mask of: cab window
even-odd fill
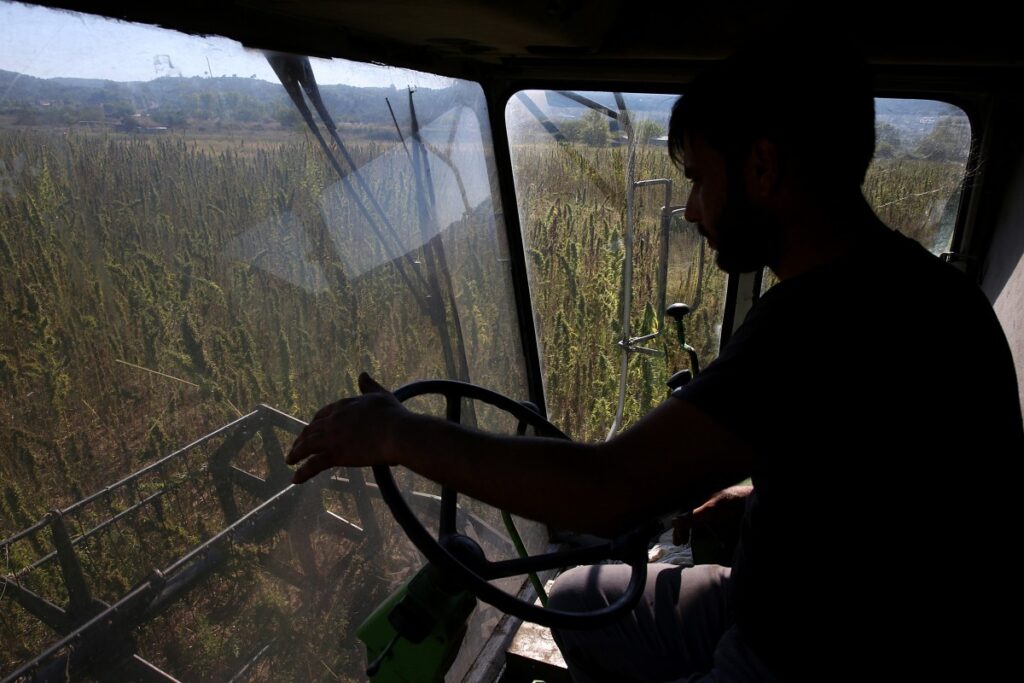
[[[863,187],[864,196],[883,222],[916,241],[937,256],[953,250],[957,218],[961,204],[962,190],[969,171],[968,166],[972,141],[972,132],[968,115],[956,105],[936,100],[876,98],[876,141],[875,156],[868,170]],[[762,292],[774,284],[777,279],[766,269],[762,283]]]
[[[512,156],[519,216],[527,245],[529,274],[544,371],[547,405],[552,417],[577,439],[600,440],[643,415],[666,395],[665,381],[679,370],[693,369],[693,356],[683,351],[674,319],[665,316],[665,306],[679,301],[693,309],[684,319],[685,343],[693,348],[697,365],[714,360],[721,340],[726,280],[696,227],[685,222],[679,209],[689,193],[689,182],[668,158],[666,131],[675,95],[533,90],[516,93],[507,103],[505,114]],[[877,149],[863,188],[867,200],[886,223],[939,255],[951,249],[971,143],[971,129],[965,112],[941,101],[881,98],[876,99]],[[760,280],[762,293],[778,280],[767,269]]]
[[[666,130],[676,95],[537,90],[519,92],[507,102],[505,115],[511,149],[519,215],[526,242],[531,289],[543,361],[547,404],[551,418],[576,439],[600,441],[638,419],[667,395],[666,381],[680,370],[696,370],[684,344],[693,348],[698,363],[710,362],[718,353],[725,297],[725,275],[714,266],[714,256],[697,229],[683,219],[682,210],[690,185],[668,157]],[[674,302],[688,305],[681,338],[676,320],[664,312]]]

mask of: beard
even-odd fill
[[[729,182],[727,195],[716,228],[717,253],[716,262],[723,271],[730,274],[753,272],[778,263],[782,247],[782,227],[778,220],[763,209],[754,205],[738,182]]]

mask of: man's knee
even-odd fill
[[[549,593],[549,607],[560,611],[573,612],[585,612],[605,607],[622,595],[628,585],[631,569],[625,565],[595,565],[577,567],[561,574],[556,580]]]
[[[623,680],[669,680],[710,668],[716,643],[728,624],[725,591],[729,570],[723,567],[705,566],[688,569],[666,565],[648,565],[647,581],[643,597],[634,608],[602,628],[590,630],[551,629],[573,676],[582,681]],[[550,592],[549,606],[560,611],[585,612],[606,607],[620,598],[627,589],[632,571],[628,565],[597,565],[574,568],[560,576]]]

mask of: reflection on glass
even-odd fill
[[[6,312],[0,337],[0,528],[4,582],[0,587],[0,676],[37,659],[41,670],[81,672],[86,666],[113,680],[134,680],[152,665],[182,680],[361,680],[365,660],[354,630],[375,606],[422,564],[358,470],[290,489],[282,452],[318,406],[355,392],[355,376],[365,368],[390,387],[424,377],[459,377],[525,400],[524,371],[499,202],[492,186],[490,135],[482,92],[476,84],[377,66],[313,60],[320,91],[354,164],[338,175],[263,57],[230,42],[3,2],[0,6],[0,292]],[[497,614],[479,609],[453,677],[473,662]],[[431,485],[406,474],[406,489],[429,501]],[[525,534],[534,551],[546,540],[536,525]],[[477,416],[482,428],[502,426]]]

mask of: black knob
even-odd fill
[[[682,369],[674,374],[668,379],[667,384],[670,390],[674,390],[689,383],[692,379],[693,375],[690,369]]]
[[[486,558],[483,550],[474,540],[464,534],[453,534],[441,539],[441,544],[463,564],[470,568],[470,570],[480,574],[487,564]]]
[[[676,302],[669,306],[666,311],[666,314],[678,321],[680,321],[692,311],[688,304]]]

